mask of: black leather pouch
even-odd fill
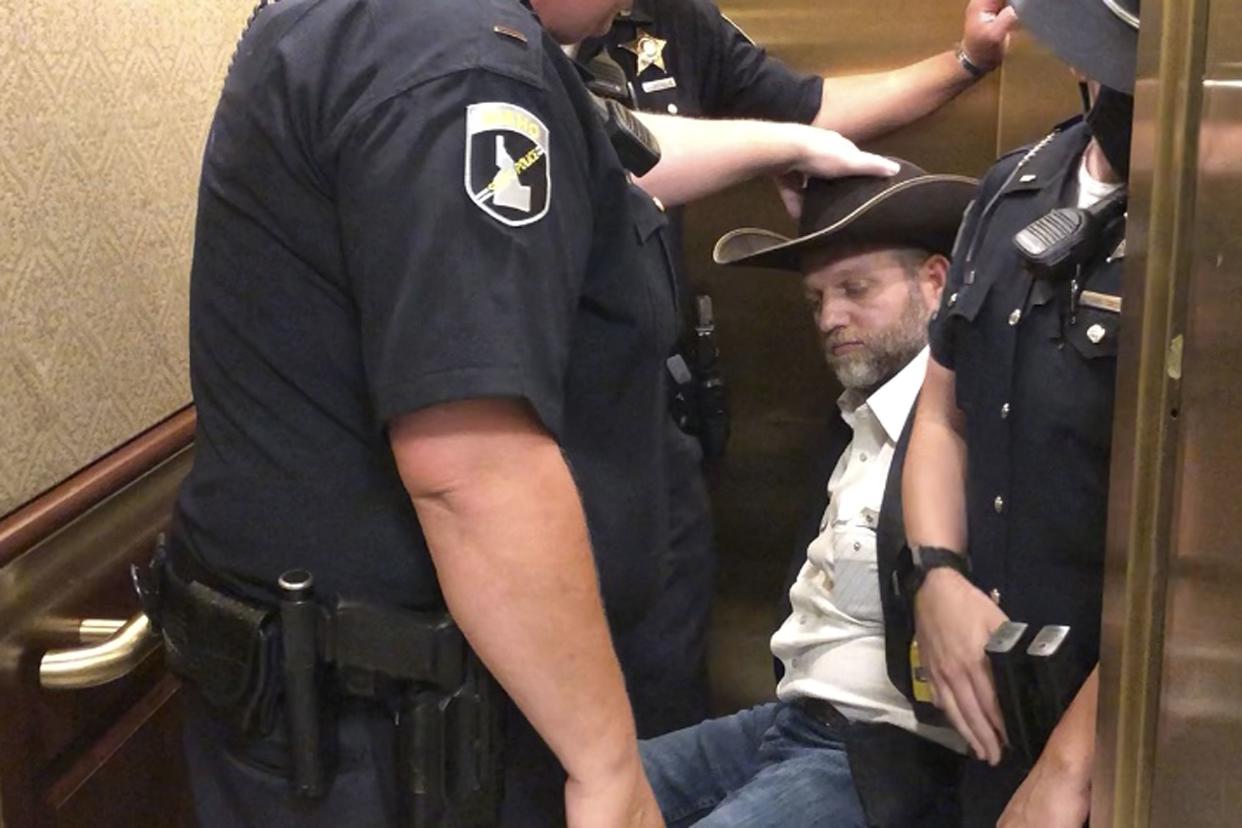
[[[238,599],[195,581],[183,581],[168,567],[164,568],[160,600],[160,617],[168,667],[175,674],[194,684],[206,704],[224,721],[244,735],[263,735],[271,731],[279,689],[279,638],[273,611]]]

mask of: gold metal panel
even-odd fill
[[[866,73],[899,67],[948,49],[960,38],[964,3],[908,3],[891,0],[839,0],[830,5],[806,0],[736,0],[721,4],[729,17],[757,42],[798,70],[837,75]],[[996,156],[996,121],[1000,83],[997,74],[979,83],[946,108],[924,119],[914,128],[869,143],[877,151],[910,157],[925,167],[939,171],[978,174]]]
[[[1242,337],[1242,238],[1238,234],[1238,196],[1242,183],[1242,8],[1231,0],[1211,0],[1207,17],[1206,60],[1203,76],[1191,268],[1186,317],[1180,424],[1178,488],[1174,498],[1173,542],[1168,575],[1168,598],[1150,821],[1151,825],[1233,825],[1242,811],[1242,787],[1238,783],[1238,762],[1242,755],[1242,618],[1238,605],[1242,590],[1242,555],[1238,555],[1242,518],[1237,492],[1242,479]]]
[[[1036,141],[1045,136],[1054,124],[1081,112],[1082,106],[1077,83],[1068,67],[1030,35],[1020,29],[1012,35],[1010,51],[1000,71],[1000,98],[996,121],[996,148],[999,153]]]
[[[1196,140],[1200,98],[1196,82],[1202,67],[1202,32],[1206,0],[1170,0],[1144,4],[1139,59],[1123,315],[1114,435],[1102,640],[1100,719],[1097,728],[1097,753],[1091,824],[1141,828],[1152,823],[1150,809],[1160,686],[1160,672],[1173,501],[1179,475],[1178,443],[1185,416],[1178,370],[1169,360],[1181,341],[1191,257],[1197,244],[1194,209]]]

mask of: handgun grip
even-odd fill
[[[400,794],[404,825],[408,828],[434,828],[441,825],[446,813],[446,749],[444,712],[441,706],[443,695],[429,690],[411,689],[403,699],[397,722],[398,759]]]

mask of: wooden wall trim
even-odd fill
[[[0,520],[0,567],[5,565],[20,554],[82,514],[118,489],[139,477],[193,441],[196,419],[193,406],[187,406]]]

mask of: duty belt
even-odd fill
[[[315,600],[311,572],[290,569],[280,578],[271,604],[249,600],[217,586],[188,553],[177,555],[177,569],[169,562],[161,542],[149,570],[133,569],[134,582],[147,615],[163,635],[169,670],[193,683],[210,709],[241,734],[258,737],[273,730],[279,704],[289,731],[290,779],[295,795],[314,799],[326,792],[328,772],[322,757],[320,727],[332,705],[323,703],[325,692],[387,701],[394,710],[404,822],[412,827],[490,825],[492,801],[499,801],[499,694],[447,612],[422,612],[339,598],[327,603]]]

